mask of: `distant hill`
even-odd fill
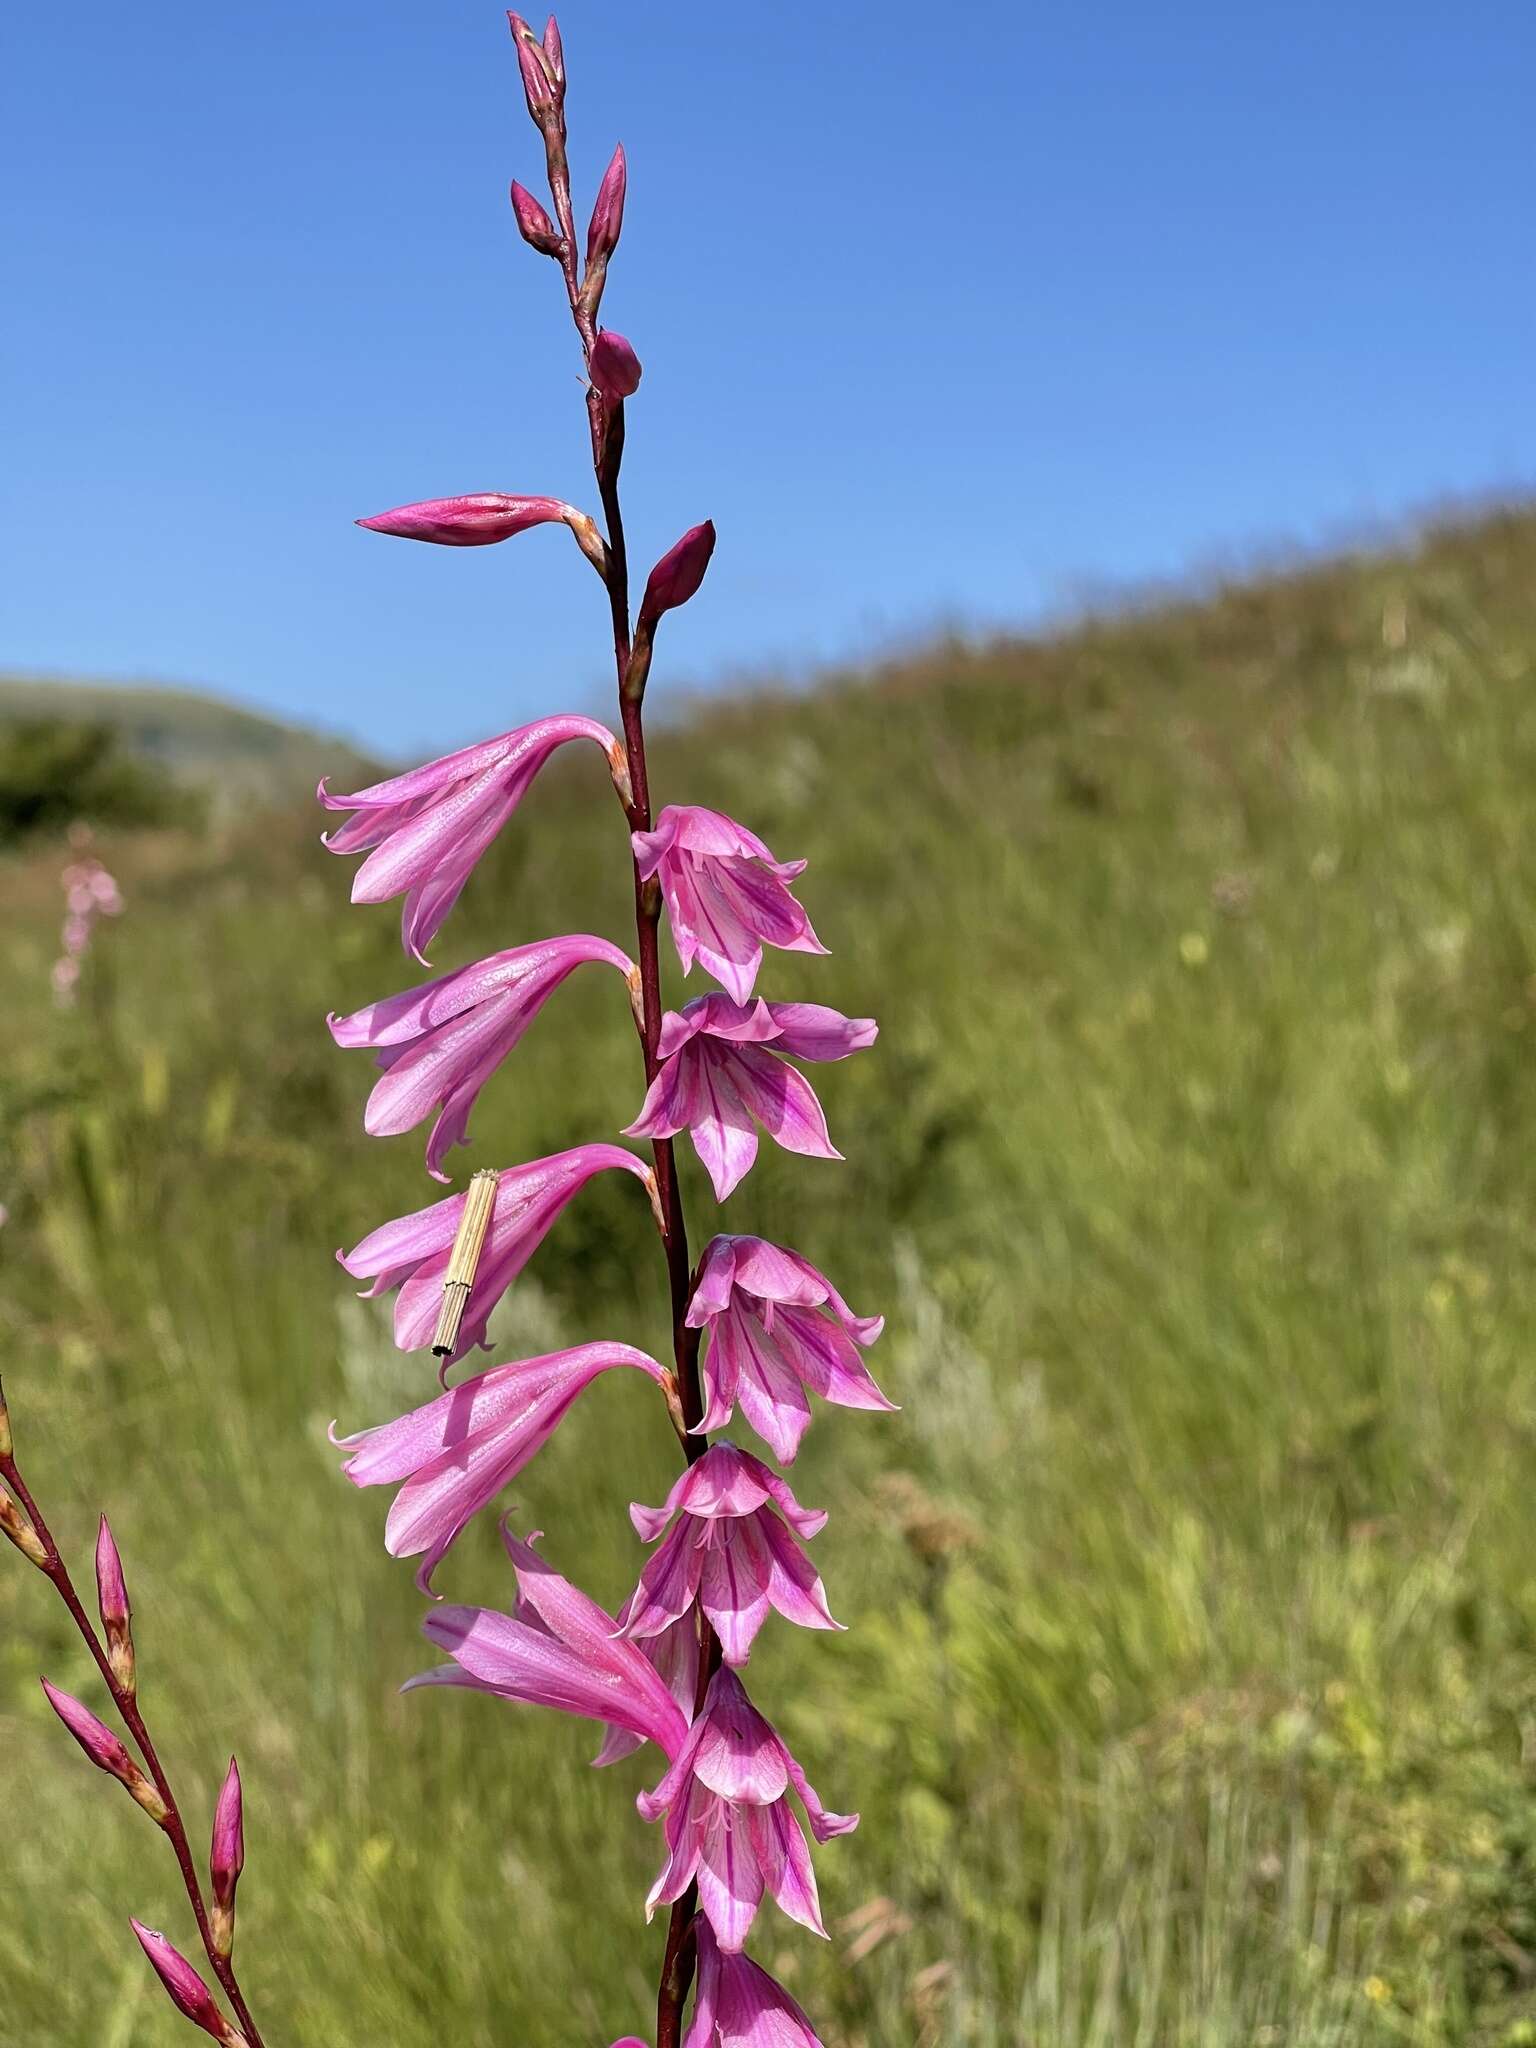
[[[378,767],[345,742],[190,690],[151,686],[131,686],[53,678],[0,676],[0,719],[65,719],[109,725],[120,733],[126,752],[181,781],[207,790],[217,804],[286,803],[309,797],[323,772],[345,787],[355,771],[369,777]]]

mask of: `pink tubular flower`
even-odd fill
[[[604,329],[596,338],[589,360],[589,374],[592,383],[610,404],[628,398],[638,389],[642,374],[640,362],[632,346],[626,338],[614,330]]]
[[[631,1637],[655,1636],[699,1605],[718,1636],[726,1663],[743,1666],[770,1607],[800,1626],[823,1630],[839,1628],[828,1611],[823,1583],[790,1531],[812,1538],[825,1524],[826,1513],[802,1508],[789,1486],[756,1458],[721,1439],[678,1479],[662,1509],[631,1505],[631,1518],[643,1541],[656,1542],[674,1515],[678,1518],[646,1566],[626,1611],[622,1632]]]
[[[436,1179],[447,1180],[441,1164],[449,1148],[467,1141],[467,1124],[481,1088],[519,1041],[550,995],[578,965],[605,962],[633,981],[637,972],[622,950],[593,935],[571,935],[504,951],[425,985],[375,1003],[349,1016],[328,1019],[334,1042],[345,1048],[373,1047],[385,1072],[370,1094],[363,1122],[370,1135],[395,1135],[415,1127],[435,1109],[439,1112],[427,1144],[427,1169]]]
[[[667,1377],[662,1365],[645,1353],[623,1343],[597,1342],[494,1368],[467,1381],[399,1419],[333,1442],[353,1453],[342,1469],[358,1487],[404,1482],[391,1507],[386,1525],[386,1549],[394,1558],[422,1556],[416,1584],[430,1595],[435,1568],[473,1516],[543,1448],[580,1394],[604,1371],[621,1366],[642,1370],[661,1386]]]
[[[464,1314],[455,1360],[484,1339],[489,1316],[565,1207],[594,1174],[611,1168],[628,1172],[654,1190],[652,1173],[637,1156],[615,1145],[594,1142],[501,1172],[483,1251]],[[369,1298],[399,1286],[394,1317],[395,1342],[403,1350],[421,1349],[431,1341],[440,1305],[444,1278],[466,1197],[460,1193],[379,1227],[338,1261],[355,1278],[372,1280]]]
[[[859,1818],[826,1810],[787,1747],[751,1704],[736,1674],[724,1667],[711,1679],[702,1711],[654,1792],[639,1794],[636,1806],[648,1822],[665,1815],[668,1857],[647,1902],[647,1910],[675,1901],[697,1879],[701,1906],[723,1950],[740,1951],[766,1889],[790,1918],[825,1936],[808,1848],[786,1797],[791,1787],[799,1796],[818,1842],[853,1831]]]
[[[889,1412],[895,1407],[878,1388],[859,1354],[881,1336],[884,1318],[857,1316],[821,1273],[799,1254],[756,1237],[721,1235],[710,1241],[701,1258],[685,1322],[709,1334],[702,1373],[707,1408],[700,1428],[711,1433],[729,1424],[738,1400],[748,1420],[782,1463],[792,1463],[810,1418],[807,1389],[836,1405]]]
[[[535,1549],[504,1530],[504,1539],[517,1575],[520,1596],[515,1616],[484,1609],[449,1606],[430,1612],[422,1623],[424,1634],[455,1661],[408,1681],[405,1690],[436,1684],[462,1686],[620,1726],[642,1740],[654,1741],[669,1759],[681,1752],[688,1735],[687,1721],[651,1664],[633,1645],[617,1637],[615,1619],[551,1569]]]
[[[543,523],[565,523],[582,539],[594,523],[578,509],[549,497],[480,493],[413,503],[354,522],[362,528],[399,537],[449,546],[478,546],[498,543]]]
[[[694,1615],[688,1614],[635,1644],[657,1673],[687,1721],[692,1719],[697,1693],[700,1652],[699,1637]],[[640,1739],[621,1726],[608,1725],[603,1746],[593,1761],[597,1767],[607,1766],[633,1753],[641,1744]],[[637,1595],[632,1593],[616,1617],[617,1633],[628,1635],[628,1620]]]
[[[133,1919],[130,1923],[143,1950],[172,2001],[180,2012],[202,2030],[229,2048],[241,2048],[245,2037],[223,2018],[207,1985],[186,1959],[158,1932]]]
[[[775,1054],[819,1061],[838,1060],[873,1043],[879,1029],[872,1019],[850,1019],[822,1005],[754,1001],[743,1005],[722,994],[709,993],[664,1016],[657,1047],[662,1064],[647,1093],[639,1118],[625,1130],[629,1136],[663,1138],[687,1130],[720,1200],[725,1200],[750,1169],[758,1151],[754,1117],[783,1148],[803,1155],[841,1159],[830,1140],[820,1102],[807,1080]]]
[[[682,2048],[824,2048],[804,2012],[775,1980],[747,1957],[723,1950],[712,1934],[707,1920],[698,1923],[698,1980],[693,2017]]]
[[[805,869],[805,861],[778,863],[764,842],[728,816],[700,806],[666,806],[651,831],[632,833],[632,846],[642,879],[659,875],[675,945],[686,975],[697,960],[741,1004],[750,999],[765,944],[787,951],[815,954],[826,953],[789,886]]]
[[[596,721],[573,713],[545,718],[346,796],[329,793],[322,779],[317,797],[328,809],[356,814],[322,839],[329,851],[342,855],[371,850],[352,881],[353,903],[380,903],[404,893],[402,932],[405,949],[419,959],[456,901],[474,865],[517,808],[542,766],[559,746],[576,739],[590,740],[602,749],[617,780],[623,776],[623,750],[610,731]]]
[[[636,624],[635,640],[646,641],[653,635],[656,624],[662,614],[687,602],[701,585],[716,543],[716,532],[712,521],[706,521],[691,529],[657,562],[648,579]]]

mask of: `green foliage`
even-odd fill
[[[0,846],[35,832],[58,832],[81,818],[103,826],[143,825],[164,822],[186,801],[176,798],[165,778],[124,754],[115,729],[104,723],[82,723],[59,718],[36,717],[0,723]]]
[[[832,1951],[765,1917],[759,1949],[844,2048],[1353,2048],[1536,2040],[1536,1581],[1528,1496],[1536,1407],[1536,868],[1527,821],[1536,754],[1536,520],[1504,518],[1395,559],[1357,561],[1037,645],[951,651],[817,694],[706,711],[658,737],[653,778],[663,797],[721,804],[811,864],[808,899],[831,959],[770,964],[764,987],[881,1016],[879,1050],[818,1077],[845,1167],[765,1156],[726,1220],[800,1245],[891,1327],[873,1361],[899,1416],[828,1415],[808,1436],[795,1487],[834,1516],[816,1548],[845,1637],[764,1631],[753,1682],[830,1801],[862,1807],[864,1828],[819,1856]],[[299,816],[103,847],[131,906],[97,941],[81,1006],[61,1022],[45,998],[57,885],[13,863],[0,981],[11,1037],[0,1081],[0,1343],[23,1456],[82,1561],[101,1505],[125,1548],[149,1701],[202,1814],[233,1744],[249,1788],[241,1955],[274,2044],[598,2043],[646,2026],[659,1943],[638,1912],[658,1850],[629,1807],[644,1760],[590,1775],[587,1731],[478,1698],[395,1693],[426,1660],[409,1572],[381,1552],[385,1500],[340,1482],[324,1425],[380,1421],[431,1390],[431,1366],[395,1353],[377,1306],[352,1300],[330,1251],[430,1195],[417,1140],[368,1142],[358,1126],[369,1069],[331,1047],[322,1018],[405,984],[393,912],[347,909],[345,879]],[[93,1694],[78,1648],[19,1559],[0,1560],[0,2040],[147,2048],[181,2029],[125,1938],[127,1912],[186,1932],[168,1861],[50,1724],[35,1672]],[[591,761],[558,763],[444,932],[441,965],[558,930],[626,931],[622,824]],[[598,1385],[511,1495],[558,1565],[616,1602],[639,1564],[623,1503],[662,1498],[676,1451],[648,1386]],[[622,1003],[597,976],[567,985],[478,1111],[472,1160],[510,1161],[619,1129],[639,1098]],[[496,1326],[502,1355],[612,1334],[664,1345],[660,1264],[638,1189],[595,1186],[555,1231]],[[481,1529],[441,1574],[450,1598],[505,1599],[506,1567]],[[701,1236],[714,1213],[690,1160],[687,1195]]]

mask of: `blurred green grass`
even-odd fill
[[[880,1047],[823,1077],[842,1168],[767,1155],[725,1219],[800,1246],[890,1329],[872,1360],[899,1416],[821,1415],[794,1474],[801,1497],[835,1511],[817,1551],[845,1637],[764,1633],[753,1682],[828,1799],[866,1817],[819,1858],[831,1950],[765,1914],[756,1944],[841,2048],[1224,2048],[1240,2043],[1536,2042],[1536,1546],[1532,1546],[1536,862],[1525,827],[1536,757],[1536,518],[1505,514],[1394,556],[1358,557],[1023,645],[947,650],[799,696],[698,709],[654,740],[658,798],[719,804],[812,865],[804,893],[832,959],[770,962],[763,987],[881,1016]],[[130,907],[101,937],[81,1009],[59,1019],[45,987],[58,911],[54,850],[8,863],[0,987],[9,1040],[0,1091],[0,1348],[25,1466],[84,1570],[97,1506],[110,1511],[128,1562],[148,1701],[201,1828],[231,1745],[249,1788],[242,1972],[271,2044],[595,2043],[647,2027],[661,1934],[640,1916],[659,1845],[628,1804],[646,1764],[588,1773],[589,1730],[468,1696],[396,1696],[426,1655],[410,1573],[381,1553],[385,1495],[347,1488],[323,1432],[382,1420],[431,1389],[330,1259],[380,1219],[430,1198],[417,1141],[362,1137],[366,1065],[332,1048],[323,1018],[409,982],[391,910],[353,911],[307,811],[111,841]],[[35,1673],[93,1694],[81,1655],[38,1580],[0,1558],[0,2041],[149,2048],[181,2030],[126,1937],[128,1912],[187,1935],[167,1856],[50,1722]],[[626,935],[622,824],[593,763],[569,761],[543,781],[439,943],[439,965],[568,928]],[[511,1496],[558,1565],[615,1603],[640,1562],[623,1504],[662,1498],[676,1451],[647,1387],[598,1385]],[[615,1133],[638,1104],[633,1042],[606,982],[565,987],[482,1104],[464,1171]],[[664,1347],[660,1264],[637,1190],[596,1183],[566,1216],[495,1325],[503,1355],[606,1335]],[[509,1575],[481,1530],[441,1574],[450,1597],[504,1601]],[[687,1195],[701,1239],[714,1213],[690,1158]]]

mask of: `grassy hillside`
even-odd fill
[[[367,765],[352,747],[273,718],[187,690],[37,677],[0,676],[0,727],[13,720],[66,719],[107,726],[120,735],[125,753],[213,796],[220,804],[293,803],[311,789],[326,769],[342,774]]]
[[[863,1829],[819,1857],[834,1954],[769,1916],[760,1949],[844,2048],[1219,2048],[1536,2040],[1536,1556],[1529,1505],[1536,1432],[1536,849],[1536,518],[1506,517],[1395,558],[1353,561],[1035,645],[1006,645],[702,714],[657,744],[659,797],[719,803],[812,864],[804,893],[832,958],[770,964],[764,987],[880,1014],[880,1047],[823,1077],[842,1167],[766,1156],[726,1220],[799,1245],[890,1327],[873,1361],[899,1416],[823,1415],[794,1473],[802,1499],[834,1510],[818,1554],[845,1637],[765,1631],[753,1681],[831,1803],[862,1808]],[[381,1553],[385,1497],[347,1488],[323,1432],[384,1419],[430,1388],[336,1271],[331,1250],[428,1195],[417,1142],[361,1136],[367,1066],[331,1047],[323,1017],[406,983],[392,912],[348,909],[345,876],[302,814],[108,847],[129,896],[77,1013],[48,1008],[56,857],[5,870],[0,1000],[11,1030],[0,1088],[0,1352],[25,1454],[82,1556],[101,1503],[127,1552],[149,1697],[204,1804],[233,1745],[249,1785],[245,1981],[276,2045],[597,2044],[646,2025],[659,1938],[639,1914],[659,1846],[628,1805],[645,1764],[587,1774],[587,1731],[479,1698],[395,1693],[426,1661],[410,1574]],[[34,1673],[89,1689],[79,1652],[20,1560],[0,1558],[0,2040],[142,2048],[182,2037],[126,1939],[127,1912],[180,1929],[184,1912],[130,1804],[92,1777],[47,1714]],[[568,760],[541,785],[439,943],[441,965],[567,928],[626,933],[622,826],[593,762]],[[623,1504],[662,1498],[675,1448],[642,1385],[598,1385],[512,1496],[559,1566],[616,1602],[639,1564]],[[638,1104],[633,1042],[605,981],[567,986],[482,1104],[469,1162],[507,1163],[619,1129]],[[635,1190],[595,1184],[554,1233],[498,1323],[503,1356],[608,1334],[663,1345],[659,1263]],[[442,1572],[450,1598],[504,1598],[509,1576],[483,1531]],[[714,1214],[690,1161],[688,1198],[701,1235]]]

